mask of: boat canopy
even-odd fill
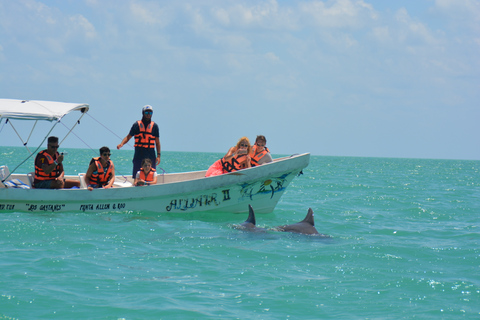
[[[88,104],[58,102],[33,100],[0,99],[0,118],[27,120],[41,120],[54,121],[60,119],[65,115],[73,111],[79,110],[83,113],[87,112],[89,108]]]

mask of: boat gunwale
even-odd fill
[[[63,189],[40,189],[0,188],[0,195],[10,189],[9,195],[14,196],[8,200],[15,201],[25,201],[25,194],[31,194],[33,193],[46,195],[55,192],[59,195],[54,201],[62,201],[71,200],[71,192],[82,192],[82,196],[88,195],[84,199],[93,200],[99,198],[97,194],[109,195],[107,199],[116,199],[127,198],[125,199],[146,198],[195,192],[206,190],[210,190],[243,183],[250,183],[290,171],[298,170],[299,171],[308,166],[310,153],[303,153],[277,159],[273,162],[252,168],[242,169],[243,172],[233,172],[211,177],[205,177],[165,183],[160,183],[140,189],[135,188],[136,192],[132,192],[133,185],[106,189],[97,189],[93,192],[85,188]],[[165,175],[179,175],[203,172],[207,172],[204,169],[199,171],[194,171],[173,173]],[[301,164],[292,166],[289,160],[295,160]],[[254,174],[260,169],[266,173],[262,174]],[[141,197],[138,195],[141,190],[145,195]],[[22,176],[27,174],[17,174],[14,176]],[[122,180],[126,178],[122,176],[118,176]],[[159,194],[159,190],[166,191]],[[203,184],[198,182],[203,180]],[[184,191],[180,189],[189,189]],[[4,196],[2,200],[6,200]]]

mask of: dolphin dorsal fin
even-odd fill
[[[246,221],[244,222],[253,223],[251,224],[256,225],[256,223],[254,211],[251,205],[249,205],[249,215]]]
[[[312,209],[310,207],[308,211],[308,212],[305,218],[302,222],[305,222],[311,224],[313,227],[314,225],[314,213]]]

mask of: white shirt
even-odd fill
[[[136,178],[136,179],[140,179],[140,175],[141,171],[137,171]],[[157,177],[157,172],[156,171],[152,173],[154,173],[154,174],[153,178]]]

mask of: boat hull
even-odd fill
[[[248,204],[252,205],[257,213],[265,213],[272,212],[289,184],[308,164],[311,156],[307,153],[279,159],[268,164],[218,176],[204,178],[205,171],[188,173],[172,174],[159,177],[159,183],[151,186],[137,187],[120,187],[108,189],[96,189],[92,191],[85,189],[67,189],[57,190],[0,188],[0,213],[7,212],[30,212],[45,213],[49,212],[62,213],[90,212],[94,213],[115,211],[126,212],[148,212],[177,214],[208,211],[209,212],[242,213],[248,212]]]

